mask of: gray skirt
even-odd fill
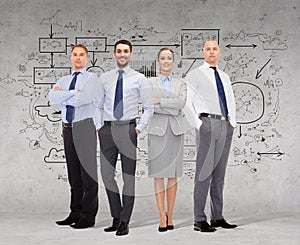
[[[152,135],[148,135],[148,173],[149,177],[160,178],[173,178],[182,176],[183,161],[184,141],[184,135],[174,135],[169,125],[168,124],[166,133],[162,136]]]

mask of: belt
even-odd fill
[[[225,121],[229,121],[229,116],[218,115],[214,114],[205,113],[201,113],[199,117],[204,117],[216,119]]]
[[[73,127],[73,123],[66,123],[62,122],[62,126],[65,128],[72,128]]]
[[[134,119],[130,120],[122,121],[104,121],[104,125],[107,126],[123,125],[135,124],[136,122],[136,120]]]
[[[62,122],[63,129],[64,128],[73,128],[74,125],[78,125],[77,126],[83,123],[87,123],[86,122],[94,119],[90,118],[85,118],[87,119],[83,119],[83,120],[72,123],[68,123]]]

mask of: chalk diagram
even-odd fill
[[[276,126],[276,121],[280,112],[280,88],[285,84],[280,75],[284,70],[284,66],[276,64],[276,58],[279,54],[288,48],[287,43],[282,37],[282,32],[277,31],[274,37],[264,33],[248,33],[241,31],[237,34],[229,33],[221,39],[220,34],[220,29],[182,29],[177,33],[169,33],[153,26],[144,28],[140,23],[139,18],[134,18],[114,33],[105,33],[99,29],[83,29],[82,20],[64,23],[60,17],[60,9],[53,16],[43,19],[39,24],[48,28],[49,32],[48,36],[39,37],[37,42],[38,52],[30,51],[24,63],[17,66],[19,76],[16,81],[9,77],[0,78],[0,85],[8,86],[15,81],[23,84],[14,96],[28,98],[28,104],[23,106],[28,112],[28,116],[23,119],[24,127],[19,129],[19,134],[23,135],[31,150],[41,151],[44,156],[42,160],[49,169],[57,174],[58,179],[66,180],[65,161],[61,131],[61,114],[59,106],[50,104],[48,100],[48,93],[57,80],[64,75],[71,73],[69,58],[70,49],[73,44],[83,43],[89,48],[90,63],[87,70],[94,72],[99,76],[103,73],[115,67],[113,56],[113,44],[120,38],[129,39],[133,44],[133,57],[130,64],[132,68],[150,77],[156,76],[157,71],[156,62],[157,51],[162,47],[171,47],[174,51],[176,56],[174,73],[184,78],[189,71],[199,66],[202,62],[200,51],[204,42],[209,39],[213,39],[224,42],[223,53],[220,65],[231,78],[236,100],[238,126],[235,133],[229,165],[235,167],[239,166],[248,168],[250,173],[256,173],[259,169],[259,165],[266,159],[276,162],[282,160],[285,154],[280,146],[280,140],[282,136]],[[194,130],[190,130],[185,136],[184,165],[184,175],[193,180],[196,159]],[[147,176],[147,136],[139,137],[138,154],[138,165],[136,175],[137,180]],[[257,58],[256,51],[260,53],[265,52],[264,57]]]

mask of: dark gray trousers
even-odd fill
[[[201,126],[200,131],[196,130],[197,154],[195,179],[194,182],[194,221],[197,222],[208,220],[205,213],[205,207],[209,188],[210,189],[211,207],[211,219],[217,220],[219,219],[223,219],[223,194],[224,180],[228,158],[234,129],[228,121],[223,121],[216,119],[212,119],[205,117],[200,117],[203,122]]]
[[[135,122],[130,124],[110,125],[105,125],[98,131],[100,144],[100,158],[101,174],[108,198],[111,214],[112,217],[120,219],[121,221],[129,223],[134,204],[135,186],[136,156],[137,137],[135,129]],[[115,172],[117,159],[119,152],[121,157],[121,162],[123,182],[122,199],[122,204],[118,187],[115,178]]]

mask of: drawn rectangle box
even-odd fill
[[[99,53],[103,52],[107,52],[107,38],[105,37],[76,37],[76,44],[82,44],[86,46],[89,52],[99,52]]]
[[[216,40],[219,44],[219,33],[220,29],[181,29],[182,32],[181,37],[181,53],[182,59],[203,59],[202,55],[201,54],[205,41],[210,40]]]
[[[71,67],[53,67],[55,68],[47,67],[34,67],[33,78],[34,84],[54,84],[62,77],[71,74]]]
[[[42,53],[67,53],[67,38],[39,38],[39,52]]]

